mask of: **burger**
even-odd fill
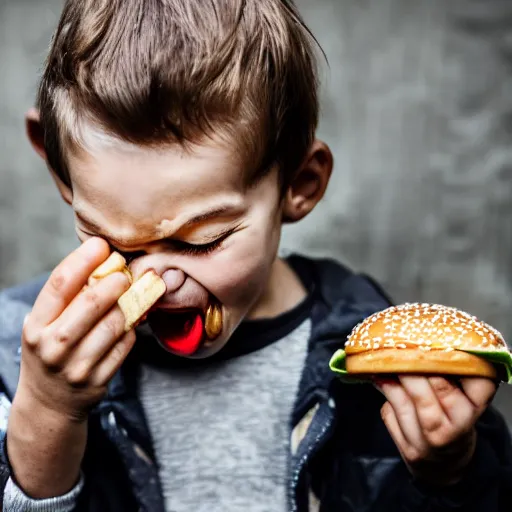
[[[368,317],[354,328],[346,341],[344,348],[335,352],[330,361],[330,369],[341,377],[350,380],[371,380],[373,376],[385,374],[404,374],[441,375],[459,377],[485,377],[496,380],[512,383],[512,356],[502,335],[496,329],[467,313],[456,308],[433,304],[406,303],[401,305],[390,307]]]

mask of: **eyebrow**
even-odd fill
[[[194,225],[203,223],[211,219],[225,216],[226,217],[234,215],[240,211],[238,208],[231,204],[226,204],[211,209],[196,215],[187,220],[180,226],[180,230],[194,226]],[[108,239],[114,245],[122,247],[128,245],[128,239],[119,239],[106,234],[98,223],[89,218],[81,212],[75,209],[75,214],[78,219],[96,232],[98,236]]]

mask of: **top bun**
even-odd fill
[[[406,303],[402,305],[391,307],[370,316],[354,328],[345,345],[345,351],[347,356],[364,352],[388,349],[414,349],[426,352],[437,350],[449,351],[454,350],[481,351],[488,352],[509,350],[502,336],[497,330],[473,316],[456,308],[433,304]]]

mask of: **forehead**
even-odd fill
[[[94,214],[99,222],[110,221],[120,218],[132,225],[158,222],[165,218],[174,218],[199,209],[213,208],[220,202],[243,203],[245,192],[245,171],[234,147],[223,141],[210,139],[186,148],[178,145],[156,148],[141,147],[105,137],[88,142],[83,149],[73,152],[68,158],[73,191],[73,200],[75,208]]]

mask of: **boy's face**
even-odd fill
[[[252,187],[247,188],[245,170],[235,147],[219,140],[205,141],[186,150],[177,145],[159,149],[149,149],[123,143],[93,132],[86,144],[87,150],[76,151],[67,155],[71,187],[67,186],[52,172],[63,198],[74,208],[77,235],[82,242],[93,236],[101,236],[127,258],[135,280],[150,268],[163,278],[168,291],[148,317],[148,323],[161,343],[170,351],[188,357],[206,357],[220,350],[243,319],[277,315],[293,307],[303,296],[304,291],[296,277],[277,257],[282,222],[299,220],[309,213],[323,196],[332,171],[332,154],[325,144],[316,140],[285,194],[281,194],[278,171],[274,169]],[[37,152],[46,159],[38,113],[31,110],[27,116],[28,135]],[[208,310],[221,312],[222,328],[218,336],[208,337],[205,322]]]
[[[169,350],[188,356],[206,356],[221,348],[243,318],[257,311],[260,302],[270,300],[269,282],[279,245],[282,212],[277,170],[273,171],[251,189],[244,187],[244,173],[234,151],[225,144],[209,141],[186,151],[177,145],[159,150],[141,148],[120,143],[99,145],[93,150],[84,151],[68,157],[72,188],[72,206],[75,214],[77,235],[83,241],[92,236],[101,236],[128,259],[135,279],[149,269],[154,269],[167,283],[167,293],[147,319],[157,336]],[[205,310],[213,304],[222,312],[223,327],[220,336],[210,345],[197,335],[197,322],[204,322]]]

